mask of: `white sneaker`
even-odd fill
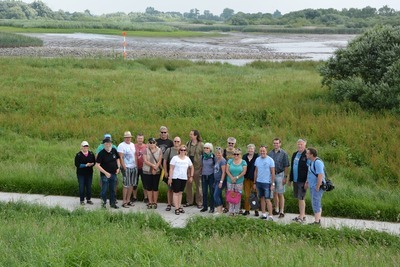
[[[267,221],[274,221],[274,220],[272,216],[268,216]]]

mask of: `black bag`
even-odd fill
[[[249,203],[251,208],[251,210],[255,210],[259,209],[260,205],[260,203],[256,192],[251,192],[249,199]]]
[[[321,188],[322,190],[327,191],[332,191],[335,187],[333,183],[330,179],[327,178],[327,174],[324,168],[325,183],[324,181],[322,181]],[[313,168],[315,170],[309,170],[316,176],[317,176],[316,172],[316,168],[314,163]],[[316,158],[316,160],[320,160],[322,159]]]

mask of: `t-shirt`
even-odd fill
[[[135,155],[136,148],[135,150],[135,145],[132,143],[127,144],[126,142],[123,142],[119,144],[117,150],[119,153],[123,153],[123,159],[126,167],[129,168],[136,168]]]
[[[170,162],[173,157],[179,154],[179,149],[180,148],[176,149],[173,147],[169,147],[171,148],[166,148],[168,149],[164,152],[163,159],[166,163],[167,167],[167,172],[169,172]]]
[[[104,144],[100,144],[97,148],[96,151],[96,155],[99,154],[100,151],[104,149]],[[117,151],[117,148],[113,143],[112,148],[115,148]]]
[[[233,177],[239,176],[239,174],[243,172],[243,167],[246,166],[247,166],[247,164],[245,160],[241,160],[241,163],[237,165],[235,164],[234,163],[233,159],[229,159],[227,164],[229,165],[229,170]],[[236,181],[237,184],[239,184],[243,183],[244,179],[244,176],[240,176]],[[227,179],[228,183],[232,183],[232,182],[231,178],[227,175]]]
[[[137,144],[135,144],[135,151],[137,158],[137,165],[138,169],[142,169],[143,167],[143,155],[146,151],[147,146],[146,144],[142,144],[139,148],[139,145]]]
[[[275,166],[274,160],[271,157],[267,156],[264,158],[263,159],[260,155],[256,160],[255,162],[255,166],[257,169],[257,174],[256,181],[262,183],[271,183],[271,168],[274,168]]]
[[[297,153],[294,159],[293,164],[293,181],[296,182],[297,182],[298,178],[298,171],[299,161],[301,157],[302,153],[298,152]]]
[[[210,175],[214,173],[214,168],[215,156],[213,153],[210,158],[206,159],[203,158],[202,161],[202,175]]]
[[[157,146],[161,149],[163,153],[168,149],[166,148],[173,147],[174,144],[172,140],[168,139],[163,139],[159,138],[157,139],[156,140]]]
[[[107,172],[113,174],[115,174],[118,168],[117,159],[119,159],[120,158],[116,149],[114,148],[112,148],[110,152],[108,152],[104,149],[99,152],[97,157],[96,162],[99,163],[102,168]]]
[[[219,162],[217,159],[215,160],[214,171],[214,178],[217,182],[219,180],[220,182],[222,175],[222,171],[221,167],[225,165],[226,165],[226,161],[223,157]]]
[[[188,168],[193,165],[189,157],[185,156],[185,157],[186,158],[182,159],[178,156],[174,156],[171,160],[170,165],[174,165],[174,169],[172,175],[171,174],[172,179],[177,179],[186,180],[188,179],[187,174]]]
[[[321,174],[323,175],[323,181],[325,181],[324,164],[322,160],[318,159],[316,159],[310,163],[308,173],[308,181],[310,188],[312,188],[316,187],[318,179],[316,175]]]

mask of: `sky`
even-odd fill
[[[294,11],[310,8],[314,9],[325,8],[332,8],[340,10],[344,8],[362,8],[369,6],[378,9],[385,5],[400,12],[400,0],[387,0],[383,1],[375,0],[365,0],[361,1],[355,0],[337,0],[333,1],[321,0],[317,1],[313,0],[282,0],[278,1],[258,0],[111,0],[41,0],[54,11],[61,10],[71,12],[82,12],[87,9],[90,10],[91,14],[98,15],[117,12],[123,12],[127,13],[134,12],[144,12],[147,7],[154,7],[156,10],[165,12],[169,11],[188,12],[192,9],[197,8],[201,15],[204,10],[208,10],[215,15],[220,15],[224,8],[230,8],[237,12],[241,11],[245,13],[272,13],[277,9],[283,14]],[[25,0],[23,2],[31,3],[34,1]]]

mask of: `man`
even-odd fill
[[[186,198],[187,202],[182,206],[187,207],[194,205],[193,184],[193,179],[196,187],[196,198],[197,208],[201,209],[203,208],[202,203],[202,195],[201,180],[202,162],[203,146],[202,139],[198,130],[191,130],[189,136],[191,140],[186,143],[187,149],[187,155],[191,160],[193,164],[194,170],[194,176],[192,180],[188,180],[186,184]]]
[[[267,155],[267,150],[266,146],[261,146],[259,152],[260,156],[255,160],[254,184],[253,188],[258,192],[261,204],[261,208],[262,214],[261,219],[267,220],[269,221],[273,221],[272,212],[271,193],[274,189],[275,185],[275,164],[273,159]],[[268,218],[266,212],[266,205],[268,210]]]
[[[235,149],[236,139],[233,137],[229,137],[227,140],[227,144],[228,144],[227,148],[224,149],[223,157],[228,161],[230,159],[234,157],[233,153]]]
[[[137,199],[137,187],[140,175],[142,182],[143,185],[143,156],[146,152],[147,146],[144,142],[144,136],[142,133],[138,133],[136,139],[135,149],[135,153],[137,160],[137,173],[136,182],[137,180],[136,187],[134,184],[133,189],[133,197],[132,202],[135,202]],[[143,201],[144,203],[148,203],[147,191],[146,191],[143,186],[143,193],[144,197]]]
[[[104,209],[106,206],[107,192],[109,188],[110,194],[110,206],[116,209],[120,208],[115,203],[116,198],[115,193],[116,178],[120,168],[120,159],[118,153],[116,149],[112,147],[112,143],[111,139],[107,138],[103,140],[104,149],[99,152],[96,159],[96,167],[100,172],[102,184],[101,190],[102,206]]]
[[[322,197],[324,192],[321,187],[322,183],[325,182],[325,178],[324,165],[323,161],[317,157],[317,150],[313,148],[308,148],[306,154],[307,158],[310,162],[308,172],[308,178],[305,184],[305,188],[310,188],[311,201],[315,219],[310,225],[320,225],[321,221],[320,221],[322,213],[322,207],[321,203]]]
[[[119,144],[117,150],[120,158],[122,175],[123,175],[123,202],[122,207],[128,208],[134,205],[130,203],[130,197],[133,191],[133,186],[137,186],[137,168],[136,163],[137,161],[135,145],[131,142],[132,136],[130,131],[126,131],[124,134],[124,141]]]
[[[168,147],[163,156],[163,166],[165,173],[165,177],[169,178],[169,174],[170,162],[173,157],[179,154],[179,149],[181,144],[181,140],[180,137],[176,136],[173,141],[174,142],[174,146],[170,148],[169,149]],[[166,211],[170,211],[173,204],[173,192],[172,188],[169,184],[168,186],[167,199],[167,204]]]
[[[308,168],[307,164],[306,149],[306,141],[300,138],[297,142],[297,151],[293,153],[291,160],[291,167],[290,178],[288,186],[291,186],[291,182],[293,182],[293,187],[294,197],[298,199],[299,216],[292,220],[300,223],[304,223],[306,219],[305,214],[305,198],[306,192],[305,183],[307,179]]]
[[[274,150],[269,151],[268,155],[274,160],[275,166],[275,189],[273,194],[274,204],[275,207],[273,211],[273,215],[279,215],[279,219],[284,217],[284,207],[285,201],[284,196],[286,180],[288,176],[288,167],[290,166],[288,158],[288,154],[281,147],[281,141],[278,137],[273,140],[273,144]]]
[[[167,148],[175,146],[172,140],[168,139],[168,128],[165,126],[161,126],[160,129],[160,138],[156,139],[157,146],[160,148],[161,148],[163,154],[165,152]]]

